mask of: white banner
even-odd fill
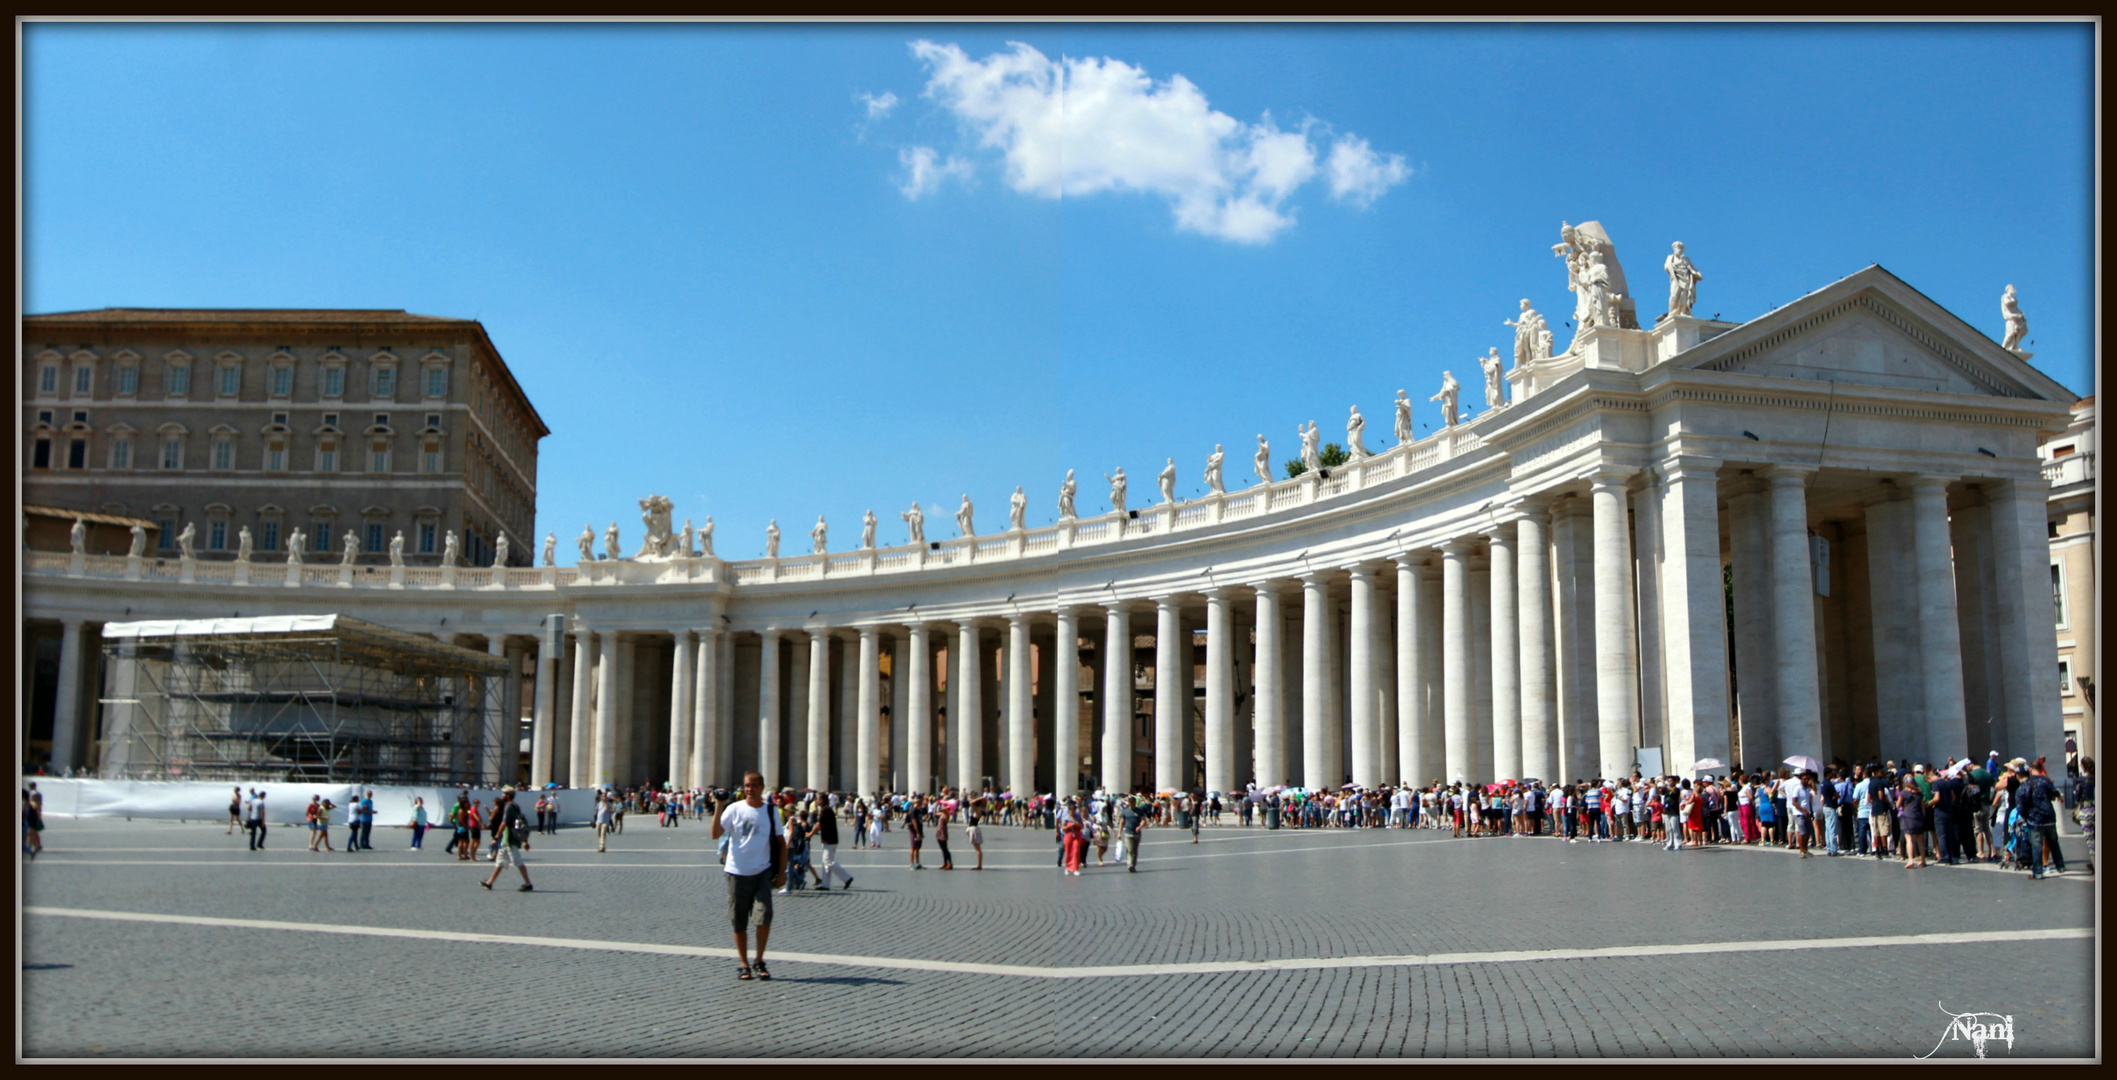
[[[377,828],[410,826],[416,799],[424,798],[430,826],[442,824],[461,789],[457,788],[266,782],[158,782],[36,776],[24,778],[23,787],[34,782],[43,798],[46,818],[117,817],[225,822],[237,786],[245,794],[254,789],[265,794],[269,821],[273,826],[302,825],[312,795],[337,804],[330,820],[335,826],[346,823],[346,808],[357,794],[373,793]],[[585,824],[591,822],[595,798],[593,789],[564,789],[546,793],[558,796],[562,823]],[[475,788],[469,790],[473,799],[486,804],[498,795],[497,789]],[[518,794],[526,815],[532,815],[537,792],[526,789]]]

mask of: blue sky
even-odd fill
[[[382,307],[481,319],[554,433],[541,446],[538,533],[617,521],[635,547],[639,496],[669,494],[681,518],[714,515],[722,557],[755,557],[775,516],[796,553],[819,512],[833,523],[833,549],[853,547],[862,510],[876,510],[884,544],[903,541],[899,512],[920,500],[939,539],[967,491],[983,532],[1001,529],[1015,484],[1029,494],[1031,525],[1051,521],[1063,472],[1079,470],[1083,514],[1106,508],[1101,473],[1124,465],[1140,505],[1171,455],[1189,495],[1215,442],[1227,446],[1229,487],[1243,486],[1257,433],[1291,458],[1297,423],[1315,418],[1333,440],[1356,403],[1386,446],[1394,391],[1410,390],[1424,434],[1443,367],[1473,386],[1477,356],[1512,339],[1502,321],[1528,296],[1566,342],[1571,300],[1551,249],[1561,220],[1604,222],[1650,316],[1662,310],[1661,256],[1680,239],[1705,275],[1697,314],[1745,320],[1876,262],[1996,338],[2002,286],[2019,288],[2039,367],[2079,393],[2091,391],[2094,335],[2092,28],[2085,24],[1905,26],[1363,26],[37,25],[24,30],[25,304],[31,313],[112,306]]]

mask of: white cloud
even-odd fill
[[[1144,70],[1111,58],[1052,60],[1024,43],[1011,43],[1011,51],[973,61],[958,46],[921,40],[910,46],[931,73],[923,95],[935,99],[986,147],[1002,152],[1008,184],[1019,192],[1050,198],[1129,190],[1168,198],[1177,228],[1237,242],[1267,243],[1295,221],[1287,200],[1318,173],[1318,152],[1309,135],[1314,122],[1283,132],[1268,113],[1252,125],[1211,109],[1201,89],[1179,74],[1157,83]],[[1409,174],[1400,155],[1377,156],[1366,141],[1339,137],[1329,164],[1332,195],[1366,204]],[[911,197],[933,189],[912,184],[905,189]]]
[[[1348,134],[1335,140],[1326,163],[1330,192],[1333,198],[1352,202],[1364,208],[1389,189],[1409,177],[1411,171],[1401,154],[1378,155],[1366,140]]]
[[[908,199],[916,200],[937,190],[944,182],[952,178],[967,181],[973,173],[973,165],[968,161],[950,154],[944,161],[932,147],[916,146],[899,151],[900,164],[906,169],[907,179],[899,188]]]
[[[879,120],[887,117],[898,104],[900,99],[891,91],[886,91],[879,97],[864,92],[857,95],[857,99],[865,103],[868,120]]]

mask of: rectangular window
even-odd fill
[[[420,522],[419,527],[419,543],[418,548],[420,554],[433,554],[435,550],[435,541],[436,527],[433,522]]]
[[[334,472],[338,471],[335,445],[326,443],[319,448],[317,470],[321,472]]]
[[[47,426],[54,423],[55,411],[48,409],[42,409],[37,412],[38,422]]]
[[[384,552],[386,546],[385,529],[383,524],[378,522],[369,522],[367,526],[366,550],[371,554]]]
[[[72,413],[72,423],[86,425],[89,421],[89,414],[88,410],[74,410]]]
[[[336,428],[339,424],[339,414],[335,412],[323,413],[322,426],[329,428]]]
[[[79,395],[86,395],[92,393],[93,376],[94,372],[92,366],[84,365],[76,369],[74,384],[74,394]]]
[[[371,449],[369,472],[375,473],[387,473],[389,466],[387,445],[378,444]]]
[[[278,366],[272,369],[272,392],[274,396],[285,397],[291,395],[291,389],[293,370],[288,366]]]
[[[440,455],[437,449],[429,447],[422,452],[421,472],[431,474],[440,472]]]
[[[225,520],[216,519],[209,524],[209,549],[217,551],[226,550],[227,530],[227,524]]]
[[[40,370],[38,389],[40,393],[47,394],[56,393],[58,370],[57,364],[46,364]]]
[[[176,549],[177,523],[174,519],[163,519],[158,522],[158,548],[165,551]]]
[[[214,441],[212,451],[212,468],[217,471],[227,471],[233,469],[233,453],[234,445],[232,439],[221,438]]]
[[[274,444],[268,447],[266,469],[273,472],[285,471],[285,450],[282,444]]]
[[[2056,622],[2059,628],[2064,628],[2068,625],[2065,584],[2062,564],[2054,563],[2051,566],[2051,575]]]
[[[182,436],[170,435],[162,439],[161,468],[167,470],[176,470],[182,468]]]
[[[236,396],[240,393],[241,370],[238,366],[222,366],[219,370],[219,379],[218,392],[219,396]]]
[[[132,395],[137,392],[138,370],[135,365],[125,365],[118,368],[116,392],[121,395]]]
[[[428,368],[426,374],[426,398],[441,398],[446,396],[448,372],[446,368],[438,367]]]
[[[113,439],[111,450],[111,468],[115,470],[126,470],[131,468],[131,454],[132,444],[129,437],[120,436]]]
[[[261,533],[261,546],[264,551],[279,551],[279,539],[280,523],[275,520],[263,522]]]
[[[186,397],[190,391],[190,377],[191,371],[189,365],[171,365],[168,374],[166,397]]]
[[[67,468],[72,469],[83,469],[87,468],[88,446],[86,440],[74,439],[69,443]]]
[[[329,521],[315,521],[312,537],[312,550],[319,552],[326,552],[331,550],[331,525]]]
[[[2060,689],[2061,695],[2070,695],[2073,691],[2073,685],[2070,673],[2070,661],[2059,661],[2058,670]]]
[[[428,413],[425,417],[425,427],[438,430],[440,426],[441,413]]]
[[[51,468],[52,450],[52,444],[49,438],[41,438],[34,441],[32,456],[32,467],[36,469],[47,469]]]
[[[395,395],[395,369],[390,367],[379,367],[374,370],[373,381],[373,396],[378,399],[392,399]]]
[[[322,375],[322,397],[335,398],[342,396],[344,387],[344,369],[340,366],[332,366],[324,369]]]

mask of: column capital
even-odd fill
[[[1412,548],[1396,554],[1390,557],[1400,568],[1417,569],[1423,569],[1428,563],[1432,555],[1432,548]]]
[[[1225,602],[1233,597],[1235,590],[1241,586],[1229,584],[1214,585],[1199,591],[1201,595],[1210,602],[1217,601]]]
[[[1599,491],[1614,488],[1622,489],[1628,485],[1630,480],[1640,472],[1637,466],[1608,463],[1604,463],[1586,474],[1586,478],[1590,483],[1591,489]]]
[[[1816,466],[1792,464],[1776,464],[1760,471],[1761,475],[1770,481],[1773,486],[1805,485],[1818,471]]]
[[[1266,578],[1242,583],[1242,587],[1246,587],[1258,593],[1271,593],[1276,595],[1286,587],[1286,578]]]
[[[856,627],[856,637],[862,640],[879,638],[880,626],[869,624]]]
[[[1717,479],[1718,473],[1725,463],[1722,459],[1702,455],[1688,454],[1679,454],[1666,459],[1656,465],[1656,470],[1664,481],[1677,481],[1699,479]]]
[[[1486,538],[1490,543],[1504,545],[1513,543],[1514,521],[1510,519],[1489,524],[1478,530],[1478,535]]]
[[[1335,574],[1336,568],[1325,567],[1311,570],[1302,573],[1297,577],[1305,586],[1313,584],[1319,587],[1327,587],[1331,576]]]
[[[1455,537],[1437,546],[1444,556],[1453,556],[1459,558],[1466,558],[1477,548],[1477,540],[1472,537]]]
[[[1157,610],[1168,608],[1180,608],[1184,597],[1191,594],[1187,591],[1180,591],[1157,594],[1149,597],[1156,605]]]
[[[1936,490],[1944,493],[1948,485],[1961,479],[1960,474],[1920,473],[1911,478],[1910,487],[1916,493]]]
[[[690,632],[695,634],[703,641],[722,633],[721,628],[712,626],[694,627]]]
[[[1038,612],[1024,612],[1018,611],[1008,614],[1005,618],[1010,630],[1017,625],[1027,625]]]
[[[1373,579],[1377,573],[1377,568],[1369,563],[1363,562],[1352,564],[1343,568],[1353,579]]]

